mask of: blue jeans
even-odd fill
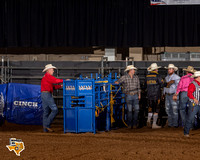
[[[187,92],[181,92],[180,95],[180,107],[179,111],[180,109],[180,114],[182,122],[182,125],[185,126],[186,112],[186,108],[189,101],[189,99],[187,95]]]
[[[166,109],[166,112],[168,116],[168,126],[173,127],[177,127],[178,125],[178,100],[176,101],[173,100],[173,95],[166,95],[165,105]]]
[[[200,111],[200,106],[197,105],[193,106],[193,103],[190,102],[189,105],[190,103],[188,111],[188,115],[185,122],[184,132],[184,136],[185,134],[189,134],[190,130],[190,128],[192,128],[193,123],[195,115]]]
[[[128,125],[132,127],[133,126],[137,126],[138,117],[139,109],[139,101],[137,93],[136,95],[126,95],[126,101],[128,112]],[[134,108],[134,113],[133,111]]]
[[[195,115],[200,111],[200,106],[198,105],[193,106],[193,103],[189,102],[188,116],[187,116],[184,129],[184,135],[189,134],[190,128],[192,128]]]
[[[41,95],[42,100],[43,112],[43,128],[50,128],[50,126],[53,120],[57,114],[58,113],[58,109],[55,103],[51,93],[47,92],[42,92]]]

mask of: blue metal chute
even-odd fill
[[[76,80],[64,81],[63,100],[64,122],[64,132],[73,132],[77,133],[84,132],[96,132],[96,130],[102,130],[107,131],[111,130],[111,125],[115,122],[119,127],[120,121],[122,124],[122,108],[124,104],[124,97],[120,86],[113,83],[118,79],[117,74],[115,74],[115,78],[112,78],[112,74],[110,74],[106,77],[102,79],[100,74],[96,74],[96,79],[90,78],[92,79],[82,77]]]
[[[64,123],[64,132],[73,132],[77,133],[84,132],[93,132],[95,133],[95,115],[94,94],[94,80],[88,79],[76,79],[78,80],[65,81],[63,82],[64,86],[63,93],[63,103]]]

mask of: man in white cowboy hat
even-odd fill
[[[51,124],[53,120],[58,112],[58,109],[56,105],[52,96],[53,90],[54,89],[58,89],[62,87],[62,84],[60,86],[59,83],[64,83],[62,79],[58,79],[53,76],[54,70],[56,67],[51,64],[47,64],[44,69],[43,72],[46,72],[41,81],[41,94],[43,110],[43,128],[44,132],[53,132],[53,131],[50,127]]]
[[[159,105],[161,97],[161,89],[164,85],[164,82],[158,73],[158,69],[162,67],[160,66],[158,66],[157,63],[152,63],[150,67],[147,68],[147,72],[148,70],[149,72],[146,77],[145,81],[145,85],[147,89],[148,107],[148,113],[147,126],[150,127],[151,127],[154,129],[161,128],[161,126],[158,126],[157,123],[159,109]],[[153,115],[153,122],[152,127],[151,125],[151,119]]]
[[[182,122],[183,127],[185,125],[186,109],[187,104],[189,99],[187,95],[188,87],[190,83],[195,79],[191,77],[195,71],[194,68],[195,67],[189,66],[188,67],[183,69],[183,71],[186,71],[186,75],[182,76],[176,90],[175,96],[174,94],[173,98],[174,100],[178,100],[177,99],[178,94],[180,96],[179,101],[180,99],[180,107],[179,109]]]
[[[115,83],[117,84],[122,83],[123,87],[123,92],[125,93],[126,97],[126,102],[128,110],[128,123],[129,127],[134,128],[132,127],[136,128],[137,126],[138,117],[139,109],[139,100],[141,96],[140,82],[138,77],[139,76],[135,75],[135,71],[137,68],[132,65],[130,65],[124,70],[129,73],[123,76],[118,80]],[[133,110],[134,108],[134,112],[133,114]]]
[[[193,76],[190,76],[196,79],[191,83],[190,84],[188,88],[188,94],[187,94],[189,98],[189,102],[188,117],[187,115],[186,120],[184,130],[184,135],[187,137],[189,137],[189,133],[191,126],[192,128],[192,123],[194,119],[196,114],[200,111],[200,71],[196,71]]]
[[[166,67],[164,68],[168,69],[168,74],[165,78],[166,86],[164,89],[165,101],[166,112],[168,116],[168,127],[178,127],[178,101],[174,101],[173,99],[173,95],[176,93],[176,89],[178,84],[180,80],[180,77],[174,72],[178,70],[178,68],[173,64],[169,64],[168,67]]]

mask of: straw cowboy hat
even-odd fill
[[[200,71],[198,71],[194,72],[194,75],[190,76],[193,78],[200,77]]]
[[[167,69],[172,68],[176,71],[179,69],[175,66],[173,65],[175,64],[169,64],[168,67],[164,67]]]
[[[48,71],[47,70],[52,68],[56,69],[56,67],[51,64],[47,64],[45,67],[45,68],[42,72]]]
[[[188,66],[188,67],[183,69],[183,71],[189,72],[193,73],[196,72],[196,71],[193,66]]]
[[[136,70],[137,68],[132,65],[130,65],[126,67],[125,72],[133,69]]]
[[[147,71],[152,71],[156,69],[161,68],[161,66],[157,66],[157,63],[152,63],[151,66],[150,65],[147,69]]]

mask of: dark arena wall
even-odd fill
[[[160,6],[150,6],[150,0],[75,0],[20,0],[16,1],[10,0],[0,0],[0,47],[48,47],[65,46],[86,47],[90,46],[119,47],[132,47],[175,46],[200,46],[200,25],[199,21],[200,17],[200,5]]]

